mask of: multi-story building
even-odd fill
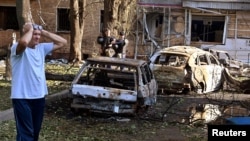
[[[250,1],[248,0],[176,0],[139,0],[137,7],[138,16],[141,24],[137,29],[139,35],[146,36],[147,38],[139,42],[146,43],[146,41],[150,40],[149,44],[154,48],[158,46],[162,48],[177,45],[190,45],[202,48],[209,48],[225,50],[229,52],[231,56],[244,62],[249,62],[250,46]],[[150,52],[155,49],[149,49]],[[138,46],[138,49],[143,48]]]
[[[190,45],[202,48],[208,48],[219,49],[228,51],[231,56],[244,62],[249,62],[250,46],[250,0],[175,0],[137,0],[137,26],[134,28],[135,34],[129,38],[128,57],[134,57],[149,56],[153,53],[155,49],[167,47],[175,45]],[[52,1],[48,0],[31,0],[31,10],[33,21],[39,24],[43,24],[45,28],[62,36],[70,41],[70,30],[68,14],[69,14],[69,0],[56,0]],[[88,56],[98,52],[100,46],[97,44],[96,39],[101,32],[103,3],[96,3],[87,7],[88,15],[85,20],[84,35],[82,41],[82,54]],[[20,27],[18,27],[16,16],[16,0],[0,0],[0,49],[9,45],[12,41],[12,36],[14,32],[18,40]],[[69,45],[63,49],[56,52],[54,56],[58,58],[67,56],[69,53]]]

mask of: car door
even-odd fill
[[[220,89],[221,86],[223,82],[223,75],[222,75],[224,67],[222,65],[221,66],[219,62],[213,55],[209,54],[208,53],[208,57],[210,62],[210,66],[211,66],[213,70],[212,75],[213,73],[212,78],[211,90],[215,91],[216,90]]]
[[[147,64],[145,64],[141,66],[140,69],[141,70],[139,74],[140,76],[138,77],[142,78],[142,81],[140,81],[140,86],[139,86],[140,88],[139,89],[141,94],[144,99],[144,104],[147,105],[152,105],[156,103],[156,98],[158,89],[157,84],[157,83],[152,72],[150,68]]]
[[[190,61],[189,59],[189,64],[191,64],[192,60],[196,60],[192,63],[194,63],[194,65],[191,65],[192,70],[193,74],[193,85],[197,90],[198,93],[206,93],[212,90],[213,72],[213,66],[211,66],[207,56],[204,52],[199,52],[192,54]]]
[[[197,65],[194,73],[195,75],[195,77],[198,81],[199,85],[202,85],[203,89],[203,93],[206,93],[218,90],[221,84],[222,74],[222,65],[221,67],[219,63],[211,54],[204,52],[197,54]]]
[[[162,55],[159,53],[158,53],[156,54],[152,57],[151,56],[151,60],[150,67],[153,73],[155,78],[157,81],[159,88],[163,88],[167,86],[164,85],[166,85],[164,80],[166,80],[166,78],[165,77],[169,75],[165,74],[165,65],[162,64],[162,62],[165,62],[165,58],[160,56]]]

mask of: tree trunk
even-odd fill
[[[23,34],[22,31],[23,24],[26,22],[32,22],[32,15],[30,9],[30,0],[16,0],[16,11],[18,23],[20,31],[21,36]]]
[[[135,18],[132,18],[135,16],[136,12],[136,0],[104,0],[104,28],[110,28],[112,33],[112,34],[116,35],[121,31],[125,31],[127,34],[128,36],[128,31],[130,31],[132,26],[134,26],[130,24],[133,23],[132,20],[135,20]]]
[[[11,45],[13,44],[9,44],[8,48],[7,49],[7,56],[5,62],[6,65],[5,70],[5,79],[7,80],[11,80],[12,78],[11,71],[12,73],[11,68],[10,59],[11,49]]]
[[[16,11],[18,23],[20,31],[20,35],[22,36],[23,32],[22,28],[25,22],[32,22],[32,15],[30,9],[30,0],[16,0]],[[7,50],[6,67],[5,77],[7,80],[11,80],[11,72],[10,55],[10,49],[12,44],[16,42],[16,35],[13,35],[13,40],[11,44],[9,44],[8,48],[5,50]]]
[[[71,8],[70,14],[71,32],[71,36],[70,51],[70,55],[69,62],[74,62],[77,66],[79,63],[82,59],[82,53],[81,49],[82,43],[82,39],[84,27],[84,17],[86,2],[86,0],[71,0],[70,3],[70,10]]]

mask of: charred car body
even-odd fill
[[[157,91],[157,83],[152,72],[149,67],[148,62],[142,60],[114,58],[108,57],[97,57],[93,58],[88,58],[82,66],[73,81],[70,89],[70,93],[73,98],[73,101],[71,105],[72,108],[80,108],[94,112],[103,113],[116,113],[135,114],[140,108],[147,107],[156,103]]]
[[[158,51],[153,54],[150,59],[150,66],[156,78],[158,85],[158,89],[163,91],[167,93],[176,93],[174,92],[183,93],[188,93],[192,91],[199,93],[206,93],[218,90],[222,88],[223,80],[224,82],[223,75],[224,67],[220,64],[216,57],[215,57],[209,52],[203,50],[196,47],[188,46],[173,46],[171,47],[165,48]]]
[[[230,74],[234,76],[241,75],[243,71],[243,64],[244,66],[243,62],[240,61],[235,59],[229,55],[229,53],[227,51],[212,49],[207,50],[212,53],[216,58],[217,56],[217,58],[222,65],[224,65],[224,67],[228,68]]]

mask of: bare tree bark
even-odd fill
[[[27,22],[32,22],[32,15],[30,9],[30,0],[16,0],[16,11],[18,23],[20,31],[20,35],[24,34],[23,33],[23,32],[22,28],[24,23]],[[13,38],[13,42],[9,44],[9,45],[6,50],[7,50],[6,66],[5,77],[7,80],[11,80],[11,73],[10,56],[10,50],[11,46],[16,40],[16,35],[12,35],[15,36],[11,38]]]
[[[82,55],[81,51],[82,39],[84,27],[84,17],[86,5],[86,0],[70,0],[70,17],[71,31],[71,35],[70,52],[70,56],[69,61],[74,63],[77,64],[82,60]]]
[[[112,33],[116,35],[119,31],[123,31],[127,32],[130,31],[133,25],[130,24],[134,22],[131,21],[135,19],[134,17],[136,13],[136,0],[104,0],[104,28],[110,28]]]
[[[5,78],[7,80],[11,80],[12,78],[11,71],[12,73],[11,68],[10,57],[11,51],[11,47],[16,41],[16,35],[14,32],[12,35],[12,43],[9,44],[6,50],[7,50],[7,54],[5,62],[6,62]]]
[[[20,31],[21,36],[23,34],[22,31],[22,27],[25,22],[32,22],[32,15],[30,9],[30,0],[16,0],[16,11],[18,23]]]

